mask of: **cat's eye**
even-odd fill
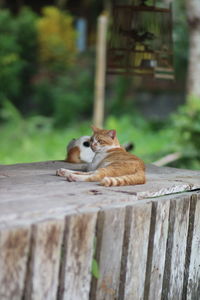
[[[83,141],[83,145],[86,147],[90,147],[90,145],[89,141],[85,141],[84,143]]]

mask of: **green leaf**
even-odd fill
[[[93,258],[92,263],[92,275],[97,279],[100,277],[99,268],[98,264],[96,260],[96,259]]]

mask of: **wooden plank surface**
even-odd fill
[[[97,227],[97,249],[96,258],[99,266],[99,270],[100,276],[98,280],[93,277],[92,285],[91,300],[113,300],[118,299],[120,276],[121,261],[123,240],[124,233],[125,213],[125,208],[116,208],[114,209],[110,209],[99,213]]]
[[[90,285],[91,277],[91,272],[92,260],[94,248],[94,241],[97,213],[91,213],[89,214],[84,214],[71,216],[66,218],[66,229],[64,235],[64,242],[62,256],[61,266],[61,270],[60,287],[58,297],[59,300],[77,300],[75,299],[88,300],[89,298]]]
[[[37,222],[46,218],[57,216],[60,217],[70,214],[76,213],[77,210],[82,213],[101,209],[111,205],[111,206],[131,204],[138,200],[184,191],[192,190],[200,187],[200,172],[168,168],[160,168],[151,165],[147,166],[147,183],[143,185],[116,187],[103,187],[96,183],[76,182],[70,183],[61,177],[55,176],[56,169],[63,167],[74,169],[84,169],[86,165],[80,165],[70,164],[59,161],[44,162],[28,164],[6,165],[0,165],[0,228],[7,227],[12,222],[13,226]]]
[[[196,201],[196,205],[194,213],[194,224],[192,236],[191,251],[190,259],[189,268],[187,291],[187,300],[192,300],[199,299],[200,295],[200,195],[199,193],[198,198]]]
[[[163,280],[163,284],[162,299],[182,300],[182,295],[183,285],[185,265],[187,240],[189,220],[190,196],[188,195],[187,197],[180,199],[179,198],[171,200],[170,206],[169,227],[168,234],[167,249],[165,265],[165,271]]]
[[[119,299],[129,300],[138,299],[143,299],[144,295],[145,287],[145,277],[147,265],[148,248],[150,229],[151,221],[152,203],[147,203],[142,205],[136,205],[132,207],[127,208],[126,230],[125,235],[123,257],[121,279],[120,295]]]
[[[61,254],[61,246],[63,235],[64,224],[64,220],[48,220],[47,222],[43,222],[33,225],[32,235],[31,252],[29,264],[29,268],[26,281],[25,299],[30,300],[52,300],[56,299],[57,292],[58,286],[58,279],[59,269]]]
[[[147,278],[149,281],[146,293],[148,293],[148,299],[153,299],[160,300],[162,295],[162,284],[163,280],[165,263],[166,249],[168,233],[168,228],[170,201],[164,201],[160,202],[157,202],[156,209],[156,213],[155,226],[153,235],[152,250],[152,255],[150,269],[150,274],[146,274]]]
[[[29,249],[30,235],[30,228],[15,228],[11,229],[0,231],[0,300],[20,300],[22,299],[25,282],[26,273],[28,256]]]
[[[167,168],[160,168],[153,166],[147,166],[147,183],[143,185],[105,188],[95,183],[76,182],[70,183],[61,177],[55,176],[55,170],[61,167],[84,169],[84,165],[74,165],[61,162],[44,162],[32,164],[25,164],[10,166],[0,166],[0,299],[6,300],[10,299],[38,300],[43,299],[52,300],[57,298],[61,300],[89,300],[91,277],[91,267],[94,248],[94,240],[96,235],[97,241],[96,257],[100,270],[100,276],[98,280],[92,279],[91,300],[113,300],[166,299],[177,300],[182,299],[184,290],[190,300],[194,300],[199,295],[200,279],[198,254],[200,250],[199,243],[199,229],[200,199],[190,202],[191,193],[178,194],[165,196],[168,194],[200,188],[200,172]],[[162,195],[166,197],[157,197]]]

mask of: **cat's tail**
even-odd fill
[[[146,181],[144,171],[139,171],[134,174],[129,175],[125,175],[117,177],[104,177],[101,182],[101,185],[108,187],[109,186],[122,186],[129,185],[144,184]]]

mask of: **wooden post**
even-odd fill
[[[108,17],[104,15],[102,15],[98,17],[97,39],[96,54],[96,64],[95,85],[94,107],[93,116],[93,124],[98,127],[102,128],[103,126],[104,112],[104,107],[105,87],[105,83],[106,61],[106,35],[107,31]]]

